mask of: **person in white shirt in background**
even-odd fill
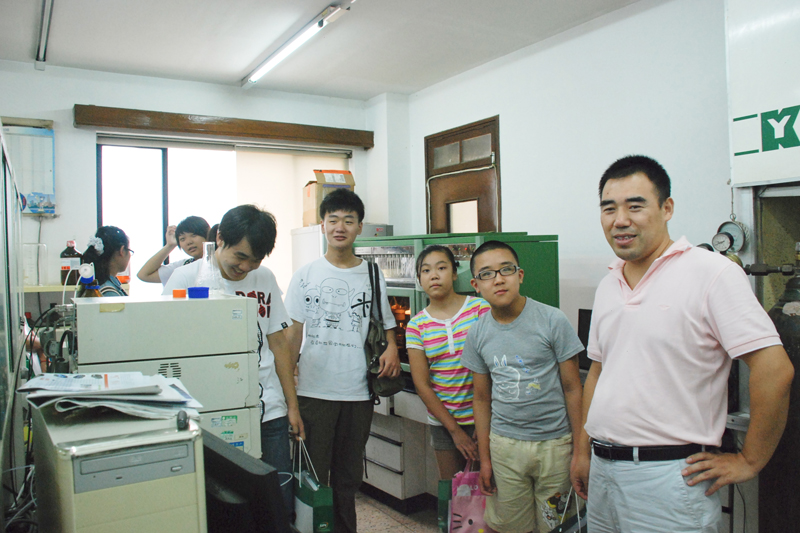
[[[170,225],[167,229],[165,236],[166,245],[150,258],[141,268],[137,274],[138,278],[145,282],[166,284],[169,278],[177,268],[191,263],[203,257],[203,247],[210,229],[207,220],[197,216],[189,216],[176,226]],[[177,260],[166,265],[162,264],[177,246],[190,257],[186,259]]]
[[[261,261],[273,251],[276,235],[276,223],[273,215],[253,205],[241,205],[230,210],[222,217],[216,238],[217,247],[211,259],[219,269],[223,293],[243,296],[257,299],[257,325],[259,368],[259,380],[261,387],[261,428],[262,460],[290,477],[292,471],[289,434],[303,439],[305,434],[303,422],[300,416],[294,380],[294,369],[285,335],[283,331],[291,322],[286,312],[274,274],[267,268],[261,265]],[[198,261],[176,269],[164,288],[163,295],[171,295],[174,289],[186,289],[194,286],[205,261]],[[287,512],[292,515],[294,504],[292,492],[293,483],[289,482],[281,485]]]

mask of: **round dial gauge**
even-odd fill
[[[714,252],[714,248],[710,244],[706,243],[700,243],[702,244],[698,244],[696,247],[704,249],[710,251]]]
[[[734,243],[734,239],[732,235],[728,233],[723,231],[716,234],[712,239],[711,243],[714,249],[720,252],[726,252],[732,248]]]
[[[728,234],[732,237],[733,241],[730,251],[735,253],[740,251],[745,246],[749,233],[745,225],[737,221],[730,220],[723,223],[719,226],[718,230],[719,234],[723,232]]]

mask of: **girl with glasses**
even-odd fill
[[[113,226],[103,226],[97,230],[96,234],[89,239],[89,245],[83,255],[82,263],[93,263],[95,280],[91,287],[96,287],[102,296],[127,296],[117,277],[118,273],[125,271],[130,261],[133,251],[129,247],[129,239],[123,230]],[[88,287],[82,283],[77,296],[83,296]]]

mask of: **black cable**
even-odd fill
[[[21,524],[27,524],[30,526],[34,526],[36,531],[38,531],[38,522],[30,519],[16,519],[6,525],[5,531],[9,533],[16,533],[10,529],[12,525]]]
[[[737,490],[742,501],[743,519],[743,533],[746,533],[747,529],[746,501],[743,494],[741,489],[738,484],[735,486]]]
[[[74,334],[70,329],[65,330],[60,339],[58,349],[58,361],[64,361],[63,354],[63,345],[65,337],[69,337],[69,354],[71,355],[73,351],[72,347],[74,343]]]
[[[57,309],[54,307],[49,309],[44,313],[40,315],[24,340],[11,381],[12,386],[11,393],[11,400],[8,408],[6,412],[9,417],[7,438],[9,438],[10,463],[13,464],[15,455],[14,454],[14,412],[17,395],[16,389],[18,382],[21,363],[24,358],[29,342],[32,344],[36,330],[40,328],[46,317]],[[14,481],[14,476],[11,475],[13,492],[16,496],[17,491]]]

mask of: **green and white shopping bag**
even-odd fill
[[[295,509],[296,517],[294,526],[301,533],[330,533],[334,531],[333,522],[333,506],[332,489],[320,482],[312,464],[303,440],[299,440],[295,454],[293,471],[295,494]]]

